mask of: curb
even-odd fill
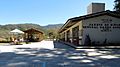
[[[76,46],[70,43],[69,43],[62,41],[58,41],[60,42],[75,49],[77,50],[82,49],[120,49],[120,46],[83,46],[85,45],[80,46]]]

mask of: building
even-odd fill
[[[120,35],[119,37],[120,31],[120,14],[116,13],[118,12],[112,11],[106,10],[106,11],[102,9],[101,10],[97,12],[95,10],[95,12],[93,11],[92,13],[90,12],[87,13],[91,13],[83,16],[81,16],[68,19],[66,23],[61,27],[59,31],[60,39],[60,40],[70,43],[72,43],[77,46],[82,45],[88,45],[92,44],[90,45],[99,44],[116,44],[120,43]],[[92,8],[94,10],[94,4]],[[101,5],[100,3],[97,5]],[[90,10],[92,9],[87,9]],[[98,7],[99,9],[99,6]],[[104,6],[103,7],[104,9]],[[96,7],[95,8],[96,10]]]
[[[44,36],[42,31],[41,31],[31,28],[32,29],[25,30],[24,33],[24,39],[30,42],[42,41]]]

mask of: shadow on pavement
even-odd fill
[[[65,45],[58,42],[54,42],[54,47],[56,48],[52,50],[48,49],[44,49],[30,48],[16,48],[16,51],[12,52],[8,52],[0,53],[0,67],[34,67],[32,66],[37,67],[120,67],[120,63],[119,65],[120,59],[120,50],[118,49],[87,49],[75,50],[70,47]]]

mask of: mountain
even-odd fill
[[[64,25],[62,24],[50,24],[42,27],[45,29],[58,29],[62,27]]]
[[[2,25],[1,24],[0,29],[10,30],[17,29],[15,28],[22,30],[23,31],[27,29],[33,28],[43,30],[43,29],[40,25],[36,24],[8,24],[6,25]]]

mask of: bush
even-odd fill
[[[0,43],[10,43],[10,41],[0,41]]]

